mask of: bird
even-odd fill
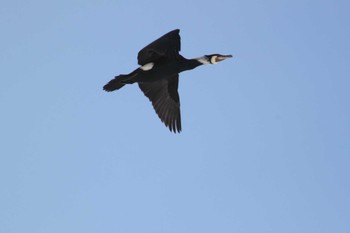
[[[187,59],[180,55],[181,45],[180,30],[176,29],[167,33],[149,44],[139,51],[137,58],[139,67],[128,74],[120,74],[103,86],[103,91],[111,92],[119,89],[128,84],[137,83],[139,87],[144,94],[151,102],[155,111],[160,119],[171,132],[180,133],[182,129],[181,125],[180,100],[178,92],[179,74],[184,71],[191,70],[199,66],[209,64],[216,64],[228,58],[232,58],[232,55],[225,55],[217,54],[205,55],[197,58]]]

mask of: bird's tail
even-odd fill
[[[131,83],[132,83],[130,75],[118,75],[120,76],[115,76],[115,78],[108,82],[103,88],[105,91],[109,92],[120,89],[121,88],[125,85]]]

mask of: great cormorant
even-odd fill
[[[103,87],[104,90],[110,92],[119,89],[127,84],[138,83],[139,87],[146,97],[148,97],[162,122],[172,131],[176,133],[181,131],[180,101],[178,91],[178,78],[180,72],[193,69],[204,64],[215,64],[227,58],[231,58],[231,55],[223,55],[217,54],[207,55],[197,58],[191,59],[187,59],[179,54],[180,48],[180,41],[179,28],[169,32],[145,47],[138,53],[138,64],[141,66],[129,74],[122,74],[114,78]]]

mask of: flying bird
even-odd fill
[[[137,59],[140,66],[129,74],[123,74],[116,76],[103,87],[105,91],[109,92],[117,90],[128,84],[138,83],[139,87],[144,94],[152,103],[154,109],[162,122],[174,133],[180,133],[181,129],[180,100],[178,92],[179,73],[184,71],[191,70],[201,65],[210,64],[215,64],[228,58],[232,58],[232,55],[211,54],[192,59],[187,59],[179,54],[180,48],[180,30],[176,29],[165,34],[139,51]]]

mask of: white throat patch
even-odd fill
[[[216,60],[217,56],[212,56],[210,60],[211,64],[217,64],[218,62]]]
[[[146,71],[151,70],[153,68],[154,64],[155,63],[151,62],[149,63],[148,63],[140,67],[141,70]]]

